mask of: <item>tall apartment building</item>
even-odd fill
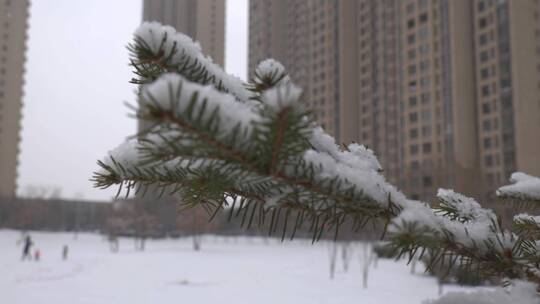
[[[15,1],[11,0],[0,0],[0,197],[15,197],[20,135],[20,127],[23,89],[24,77],[23,79],[26,46],[29,8],[30,4],[28,0]]]
[[[342,100],[341,104],[340,121],[343,142],[357,141],[377,151],[377,155],[385,170],[385,174],[393,184],[397,184],[403,168],[399,166],[401,161],[400,147],[402,139],[400,135],[399,115],[401,95],[403,94],[400,81],[402,60],[400,50],[401,41],[399,37],[401,25],[400,20],[400,1],[349,1],[348,6],[342,8],[343,18],[349,22],[342,27],[341,36],[355,43],[344,47],[342,53],[343,62],[342,69],[348,73],[342,78],[341,91]]]
[[[537,0],[510,1],[478,0],[410,0],[302,1],[284,0],[272,1],[250,0],[249,68],[251,72],[260,60],[273,57],[283,62],[295,82],[304,87],[304,103],[313,110],[321,124],[341,142],[358,141],[373,149],[381,161],[389,179],[413,198],[432,200],[438,187],[446,187],[481,198],[506,181],[510,173],[518,169],[540,176],[540,136],[534,136],[540,129],[540,65],[540,38],[539,5]]]
[[[474,26],[476,97],[479,158],[482,171],[484,194],[504,183],[512,172],[520,170],[540,177],[540,6],[540,2],[536,0],[514,1],[500,1],[474,0]]]
[[[251,74],[259,62],[267,58],[274,58],[283,63],[296,83],[303,88],[303,100],[320,122],[325,129],[339,137],[339,78],[340,74],[339,65],[339,50],[336,46],[340,44],[338,33],[339,20],[338,5],[337,1],[300,1],[290,0],[274,1],[252,0],[249,4],[249,51],[248,66]]]
[[[472,34],[472,2],[468,0],[441,0],[437,1],[419,0],[400,1],[401,28],[399,38],[401,42],[402,72],[401,82],[402,92],[400,103],[401,154],[402,158],[400,165],[403,169],[399,186],[413,198],[432,199],[438,187],[447,187],[471,195],[478,196],[479,171],[477,164],[477,148],[475,116],[474,56]]]
[[[157,21],[163,24],[173,26],[176,30],[189,36],[200,43],[205,54],[210,55],[217,64],[224,67],[225,37],[225,0],[144,0],[143,9],[143,21]]]

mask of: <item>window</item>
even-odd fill
[[[429,176],[424,176],[423,179],[423,183],[424,187],[431,187],[432,185],[432,178]]]
[[[418,129],[414,128],[415,129],[411,129],[409,132],[409,135],[411,139],[415,139],[418,138]]]
[[[490,87],[488,85],[484,85],[481,90],[482,92],[482,96],[486,97],[490,95]]]
[[[487,79],[489,76],[489,70],[488,68],[484,68],[482,69],[481,70],[481,79]]]
[[[479,21],[479,25],[480,29],[482,29],[486,27],[488,22],[487,23],[487,18],[483,17],[485,18],[481,18]]]
[[[416,155],[418,152],[418,145],[414,144],[409,147],[410,151],[411,156],[412,155]]]
[[[414,42],[416,41],[415,34],[410,34],[409,36],[408,34],[407,41],[410,44],[416,43]]]
[[[417,98],[416,96],[413,96],[409,97],[409,105],[412,106],[416,106],[417,102]]]
[[[414,12],[415,6],[414,8],[414,3],[409,3],[406,8],[407,13],[409,14]]]
[[[430,154],[432,149],[431,143],[424,143],[422,147],[423,151],[423,153],[429,154],[429,152]]]
[[[485,61],[489,60],[489,55],[487,51],[484,51],[480,53],[480,61],[483,62],[487,62]]]
[[[484,120],[483,123],[483,130],[486,131],[490,131],[491,129],[491,121],[489,120]]]
[[[429,86],[430,84],[430,79],[427,77],[422,77],[420,81],[422,89],[423,88],[425,88]]]
[[[410,65],[408,68],[408,74],[410,75],[414,75],[416,72],[416,65]]]
[[[431,136],[431,128],[428,126],[423,126],[422,129],[422,133],[423,137],[427,137]]]
[[[417,85],[416,81],[410,81],[409,84],[409,90],[411,93],[415,93],[416,91]]]
[[[478,11],[480,12],[484,11],[486,6],[485,7],[485,2],[482,0],[478,2]]]
[[[429,61],[425,60],[421,61],[419,65],[420,67],[420,71],[423,72],[427,71],[429,68]]]
[[[427,54],[429,51],[429,47],[428,45],[424,43],[425,44],[420,45],[419,49],[419,53],[423,55]]]
[[[490,104],[488,103],[483,103],[482,106],[482,111],[485,115],[486,114],[490,113]]]
[[[410,113],[409,116],[409,121],[412,122],[417,122],[418,118],[418,116],[417,112],[412,112],[414,113]]]
[[[490,167],[493,165],[493,159],[491,155],[486,155],[484,159],[485,166]]]
[[[421,96],[421,100],[422,104],[426,104],[429,103],[430,98],[430,94],[426,92],[427,93],[422,93]]]
[[[408,19],[407,26],[409,29],[410,29],[414,27],[415,25],[415,21],[414,19],[410,19],[409,21]]]
[[[415,49],[412,49],[408,51],[408,59],[410,60],[414,60],[416,56],[416,52]]]
[[[422,13],[419,17],[419,19],[420,23],[424,23],[427,22],[428,18],[427,11],[426,13]]]
[[[485,139],[484,137],[483,144],[484,148],[487,149],[491,148],[492,144],[491,138],[487,137]]]
[[[428,29],[427,27],[423,27],[419,29],[419,36],[421,40],[425,40],[428,36]]]
[[[431,111],[428,109],[422,111],[422,121],[425,122],[430,122],[431,120]]]
[[[481,46],[485,46],[483,45],[487,44],[488,40],[488,38],[487,34],[482,34],[481,36],[480,34],[479,41]]]

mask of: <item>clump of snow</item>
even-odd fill
[[[535,222],[539,227],[540,225],[540,216],[536,216],[530,215],[526,213],[520,213],[522,214],[515,215],[513,219],[515,220],[513,221],[528,221]]]
[[[371,149],[368,149],[361,145],[355,143],[349,144],[346,151],[341,151],[335,142],[334,138],[328,134],[319,126],[314,128],[310,138],[310,142],[315,149],[328,154],[337,160],[359,170],[367,170],[380,171],[382,167]]]
[[[273,78],[271,79],[282,77],[277,84],[285,84],[290,82],[290,77],[286,73],[285,67],[279,62],[272,58],[261,61],[255,69],[255,74],[262,78],[266,77]]]
[[[521,281],[516,281],[513,286],[507,289],[503,288],[497,288],[491,291],[482,290],[468,293],[464,292],[450,292],[436,300],[426,301],[425,304],[511,304],[540,304],[540,299],[536,292],[536,286],[532,283]]]
[[[220,121],[218,130],[220,134],[229,134],[238,124],[244,130],[248,131],[251,130],[252,122],[259,118],[248,105],[236,101],[233,96],[219,91],[210,85],[205,86],[189,81],[182,76],[177,74],[164,74],[159,79],[143,88],[142,93],[143,98],[140,98],[141,108],[144,112],[144,104],[153,105],[156,101],[161,109],[176,111],[175,114],[180,115],[185,112],[194,94],[198,97],[192,111],[196,116],[202,109],[203,101],[207,102],[202,117],[204,121],[209,118],[216,109],[221,120]],[[249,138],[251,132],[241,132],[245,141]]]
[[[467,219],[474,221],[486,221],[488,222],[496,219],[496,215],[490,210],[482,208],[480,204],[474,199],[448,189],[438,189],[437,197],[443,201],[443,203],[456,209],[459,217]]]
[[[196,60],[210,75],[215,77],[214,85],[221,84],[225,89],[241,101],[246,102],[250,99],[250,92],[245,88],[242,80],[234,76],[227,74],[223,69],[213,62],[211,58],[202,54],[202,51],[199,43],[195,42],[189,37],[176,31],[173,27],[164,25],[157,22],[144,22],[135,32],[135,36],[140,38],[150,47],[153,52],[158,53],[161,49],[167,55],[174,51],[174,55],[169,58],[169,62],[171,65],[184,63],[187,56],[192,64]]]
[[[435,233],[449,233],[454,237],[454,241],[470,248],[476,248],[481,252],[494,249],[502,252],[513,247],[515,240],[510,233],[503,234],[494,229],[495,217],[494,213],[490,210],[483,209],[478,203],[472,199],[449,190],[444,190],[440,189],[438,194],[440,198],[454,205],[462,215],[469,215],[471,220],[464,222],[454,220],[444,215],[437,213],[427,205],[422,203],[411,201],[406,205],[404,210],[394,219],[394,223],[407,222],[416,222],[431,229]],[[398,227],[394,226],[389,231],[399,233]],[[491,241],[493,247],[489,247],[487,241]]]
[[[280,75],[285,74],[285,67],[279,62],[274,59],[267,59],[262,61],[258,64],[258,65],[256,69],[256,73],[260,75],[268,75],[275,74]]]
[[[291,83],[285,83],[287,84],[278,85],[272,88],[265,91],[262,99],[263,103],[272,109],[277,112],[284,108],[293,106],[297,104],[300,97],[302,93],[302,89]]]
[[[133,168],[137,166],[140,158],[139,145],[138,141],[135,139],[131,139],[126,141],[112,150],[108,152],[107,156],[101,162],[110,167],[115,168],[118,166],[114,163],[120,164],[127,169]],[[100,173],[105,173],[104,169],[101,169]],[[126,173],[118,170],[121,175]],[[121,177],[126,178],[126,175]]]
[[[510,180],[513,184],[501,187],[497,191],[497,195],[503,197],[511,197],[519,199],[528,200],[540,200],[540,178],[536,177],[520,172],[516,172],[511,175]]]
[[[356,167],[343,162],[327,153],[310,149],[305,152],[304,159],[307,163],[311,163],[316,168],[315,177],[321,181],[337,177],[351,186],[355,186],[356,190],[361,192],[368,197],[386,207],[390,200],[394,203],[401,206],[407,203],[406,197],[399,191],[385,180],[384,177],[374,170],[360,170]]]
[[[316,176],[319,180],[324,180],[338,177],[341,181],[345,181],[348,185],[353,186],[365,195],[384,206],[388,205],[389,201],[402,207],[409,204],[409,200],[398,190],[392,185],[388,183],[380,173],[381,168],[380,164],[372,151],[361,145],[354,143],[349,145],[345,151],[341,151],[339,147],[337,146],[333,137],[324,132],[325,131],[320,126],[313,128],[309,141],[314,149],[307,150],[303,157],[306,162],[310,163],[317,169]]]

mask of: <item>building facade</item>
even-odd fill
[[[143,21],[157,21],[163,24],[173,26],[176,30],[189,36],[200,43],[204,53],[212,58],[214,62],[223,67],[224,67],[225,49],[225,0],[144,0],[143,7]]]
[[[412,198],[428,200],[433,197],[439,187],[449,188],[478,197],[476,182],[479,178],[476,143],[474,68],[472,34],[472,2],[467,0],[437,1],[419,0],[400,1],[401,28],[400,32],[402,67],[401,87],[403,93],[400,100],[401,158],[402,170],[399,184]]]
[[[540,5],[539,1],[532,0],[520,1],[499,1],[475,0],[474,5],[474,27],[476,96],[479,161],[481,168],[484,194],[489,195],[491,190],[504,183],[513,171],[522,171],[540,177]]]
[[[263,1],[257,0],[249,2],[249,52],[248,65],[250,77],[259,61],[270,57],[282,62],[294,80],[303,90],[303,102],[312,110],[314,115],[325,129],[339,137],[339,128],[337,116],[339,115],[339,50],[336,46],[340,44],[338,34],[338,4],[334,1],[299,1],[289,0],[275,1]]]
[[[540,176],[540,135],[540,91],[540,40],[539,2],[535,0],[513,1],[475,0],[414,0],[300,1],[284,0],[274,1],[250,0],[249,68],[251,73],[259,60],[269,57],[282,61],[296,83],[304,88],[303,101],[323,127],[341,142],[357,141],[373,149],[383,165],[387,177],[413,199],[433,200],[438,187],[450,188],[478,198],[488,198],[498,186],[506,182],[511,172],[519,170]]]
[[[30,4],[28,0],[15,1],[11,0],[0,0],[0,197],[15,197],[20,137],[22,100],[24,80],[24,69],[27,34],[29,9]]]

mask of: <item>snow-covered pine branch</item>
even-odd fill
[[[249,227],[254,223],[263,224],[266,217],[270,217],[270,234],[280,225],[283,235],[292,228],[291,238],[296,230],[304,221],[310,222],[314,240],[333,228],[335,233],[346,218],[352,219],[355,228],[381,220],[389,227],[388,243],[396,256],[428,258],[429,267],[457,265],[490,276],[529,280],[538,283],[537,273],[540,262],[536,241],[502,229],[494,213],[484,209],[474,200],[449,190],[440,190],[438,194],[441,205],[434,209],[426,203],[410,200],[384,179],[380,165],[373,152],[361,145],[353,144],[340,148],[332,137],[316,124],[300,102],[301,90],[292,83],[281,64],[273,60],[261,62],[252,81],[245,84],[226,73],[201,53],[200,47],[189,38],[157,23],[144,23],[136,32],[135,42],[130,46],[133,66],[138,77],[134,82],[142,85],[135,115],[151,126],[136,138],[114,150],[99,164],[101,168],[94,176],[95,186],[105,188],[116,185],[124,189],[144,192],[149,186],[156,186],[166,193],[175,194],[190,205],[210,205],[217,211],[232,203],[232,210]]]
[[[504,198],[514,198],[519,200],[528,201],[536,201],[540,202],[540,178],[536,177],[520,172],[516,172],[511,175],[510,180],[512,184],[501,187],[497,190],[497,195]]]
[[[251,96],[250,92],[246,89],[241,79],[225,73],[211,58],[203,55],[199,43],[193,41],[190,37],[178,32],[171,26],[164,26],[157,22],[145,22],[136,30],[134,42],[127,46],[131,54],[131,64],[137,77],[131,80],[135,83],[143,84],[152,82],[164,73],[171,72],[180,74],[189,80],[203,84],[211,84],[221,91],[228,92],[242,102],[246,102]]]

